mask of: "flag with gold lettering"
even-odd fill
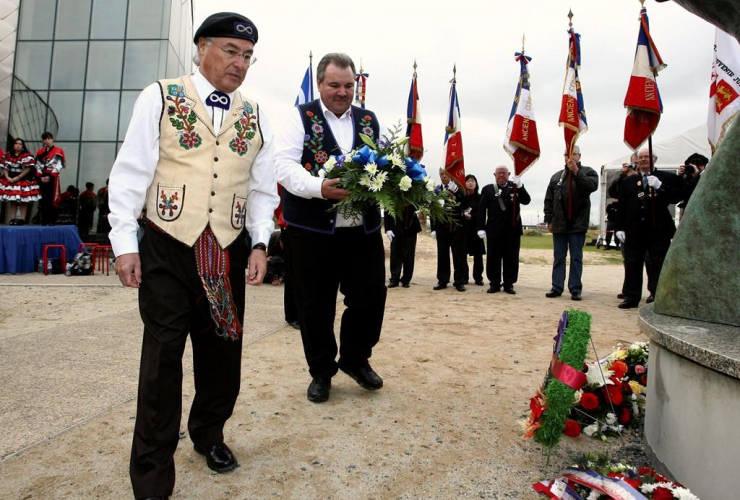
[[[730,126],[737,117],[740,110],[740,45],[734,37],[717,28],[715,38],[715,56],[712,68],[708,120],[708,138],[713,154],[720,144]]]
[[[452,77],[451,84],[447,122],[445,130],[444,149],[444,169],[450,176],[461,188],[465,188],[465,175],[463,149],[460,119],[460,110],[456,86],[456,78]]]
[[[567,155],[572,157],[572,151],[580,135],[588,130],[584,103],[578,71],[581,63],[580,35],[571,28],[569,32],[569,45],[568,54],[559,121],[559,125],[563,127]]]
[[[624,132],[624,142],[631,150],[637,150],[655,131],[658,125],[663,108],[661,99],[656,80],[657,73],[667,66],[663,62],[650,34],[648,18],[646,8],[642,7],[640,14],[640,26],[637,45],[632,72],[624,103],[627,110]]]
[[[421,160],[424,152],[423,145],[421,118],[418,101],[419,101],[417,82],[417,74],[415,69],[414,71],[408,100],[407,115],[407,127],[406,136],[410,139],[406,145],[407,155],[418,160]],[[416,68],[416,62],[413,67]]]
[[[532,58],[518,52],[514,55],[520,66],[520,74],[505,136],[504,149],[514,161],[514,174],[520,176],[536,162],[540,155],[540,151],[530,86],[528,65]]]

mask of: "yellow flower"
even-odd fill
[[[645,390],[644,386],[643,386],[636,381],[632,380],[634,381],[629,381],[629,385],[632,390],[633,394],[642,394]]]

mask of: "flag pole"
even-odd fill
[[[512,228],[516,226],[517,214],[518,188],[516,183],[514,183],[513,193],[512,198],[512,215],[511,226]],[[525,50],[525,42],[526,40],[525,33],[523,33],[522,40],[522,45],[521,56],[522,58],[526,57]],[[514,162],[514,170],[515,176],[517,175],[516,168],[516,162]],[[521,77],[520,75],[520,86],[521,84]]]
[[[568,219],[570,219],[572,215],[573,189],[573,174],[570,170],[570,166],[568,165],[569,174],[568,177]],[[569,19],[569,31],[572,37],[574,32],[573,27],[572,19],[574,16],[572,9],[569,9],[568,17]],[[570,163],[573,159],[573,150],[574,148],[570,145],[568,145],[568,160]],[[569,48],[569,57],[571,57],[570,50]]]

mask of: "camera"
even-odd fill
[[[684,174],[683,172],[682,177],[687,178],[693,177],[697,174],[697,169],[694,165],[690,164],[685,164],[678,168],[683,168],[684,170]]]
[[[632,162],[627,166],[632,170],[636,170],[637,168],[637,164],[633,162]]]

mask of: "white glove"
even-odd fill
[[[437,235],[436,231],[432,231],[431,234],[432,239],[435,239],[436,240]]]
[[[389,242],[393,242],[392,241],[395,236],[393,231],[391,230],[387,231],[386,232],[386,236],[388,237],[389,241]]]
[[[662,183],[658,177],[652,175],[648,175],[647,179],[649,186],[657,190],[661,187]]]
[[[520,176],[513,176],[512,178],[512,182],[514,182],[517,188],[522,188],[523,184]]]
[[[480,239],[485,239],[486,237],[486,232],[484,230],[481,230],[477,231],[477,234]]]
[[[455,193],[458,189],[458,187],[456,183],[451,181],[452,182],[448,183],[448,190],[453,193]]]
[[[616,237],[621,241],[619,242],[624,242],[626,241],[625,232],[623,231],[618,231],[615,233]]]

